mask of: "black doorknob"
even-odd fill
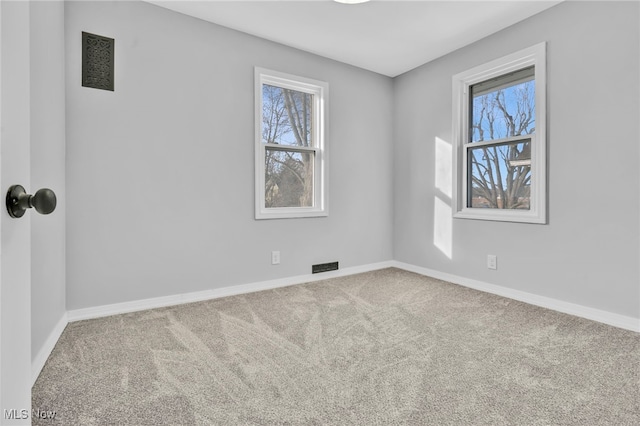
[[[27,194],[24,188],[20,185],[12,185],[7,192],[6,203],[7,209],[11,217],[16,218],[22,217],[27,209],[33,207],[38,212],[42,214],[49,214],[55,210],[57,201],[55,193],[51,189],[45,188],[40,189],[33,195]]]

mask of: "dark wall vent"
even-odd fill
[[[105,90],[114,91],[114,48],[115,43],[114,39],[84,32],[82,32],[82,86],[87,87]]]
[[[313,274],[318,273],[330,271],[334,270],[338,270],[338,262],[330,262],[332,263],[328,263],[312,265],[312,272]]]

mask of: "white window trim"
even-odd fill
[[[453,179],[453,190],[452,205],[455,218],[547,224],[546,152],[546,42],[531,47],[460,73],[453,76]],[[531,162],[531,204],[529,210],[519,210],[476,208],[467,208],[467,153],[463,146],[469,139],[469,88],[474,84],[531,66],[535,66],[535,80],[536,84],[535,99],[536,128],[532,138]]]
[[[326,143],[325,139],[327,126],[328,109],[328,83],[271,70],[255,67],[255,213],[255,219],[271,219],[317,217],[328,216],[328,160]],[[307,93],[314,95],[312,140],[316,143],[316,147],[291,147],[262,143],[262,91],[263,83]],[[314,186],[313,207],[265,208],[265,172],[264,168],[266,151],[268,147],[282,150],[315,152],[314,173]]]

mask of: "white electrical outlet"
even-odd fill
[[[487,258],[487,267],[488,269],[497,270],[497,256],[495,255],[488,255]]]
[[[272,265],[275,265],[280,264],[280,251],[272,251],[271,256],[271,261]]]

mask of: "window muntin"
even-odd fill
[[[326,83],[272,71],[256,68],[256,219],[323,216],[327,216],[326,171],[326,155],[324,139],[324,129],[326,101],[328,88]]]
[[[545,105],[546,101],[545,44],[543,43],[454,76],[454,143],[458,148],[454,149],[454,194],[453,199],[454,217],[464,218],[539,223],[546,223],[546,150]]]

